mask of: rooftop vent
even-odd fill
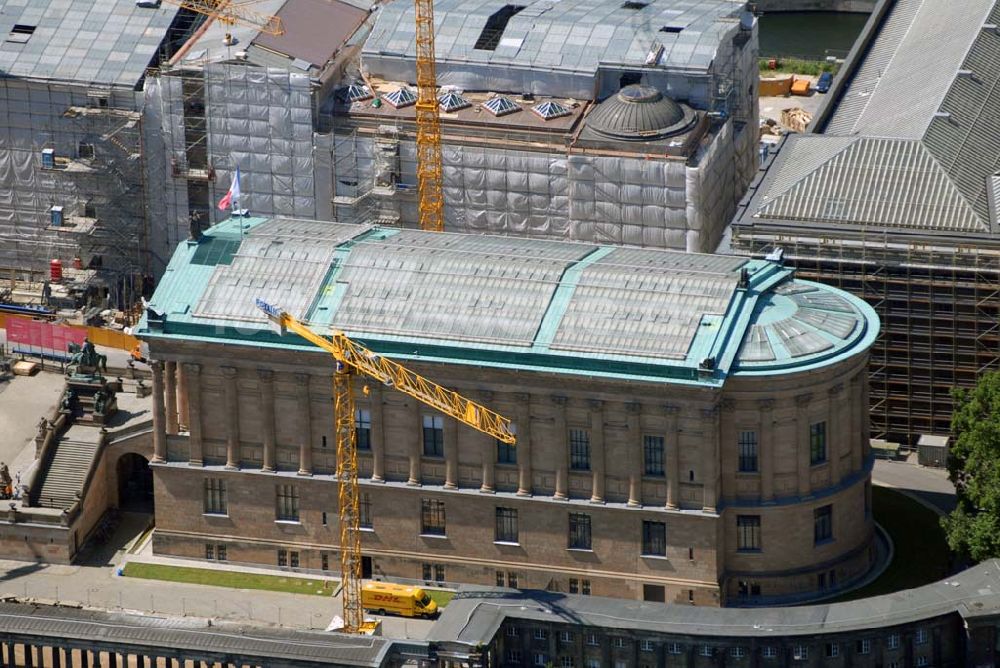
[[[569,115],[572,113],[568,108],[557,102],[547,101],[535,105],[531,107],[532,111],[545,120],[549,120]]]
[[[644,2],[638,1],[630,0],[625,2],[620,6],[624,9],[636,10],[640,10],[648,6],[649,2]]]
[[[6,40],[7,42],[18,43],[27,43],[37,26],[20,24],[15,24],[12,28]]]
[[[668,25],[660,28],[660,32],[675,34],[682,32],[683,28],[682,26],[674,26]]]
[[[385,101],[397,109],[413,105],[416,103],[417,99],[413,91],[406,87],[401,87],[381,97],[385,100]]]
[[[494,51],[500,43],[504,32],[510,19],[526,7],[522,5],[513,5],[509,4],[504,6],[495,12],[488,18],[486,23],[474,46],[475,50],[485,50]]]
[[[519,106],[508,98],[501,96],[497,96],[486,101],[482,106],[492,113],[496,117],[502,116],[517,112],[521,110]]]
[[[473,106],[468,100],[459,94],[453,91],[444,93],[438,97],[440,109],[445,112],[453,112]]]

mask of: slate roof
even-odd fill
[[[799,227],[807,234],[821,229],[858,228],[947,236],[990,235],[1000,232],[995,184],[1000,170],[1000,29],[1000,0],[883,0],[889,5],[883,16],[878,11],[859,41],[867,45],[845,67],[844,81],[838,82],[817,118],[812,133],[788,137],[761,174],[737,218],[736,225]]]

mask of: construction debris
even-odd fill
[[[796,132],[804,132],[808,126],[812,119],[812,114],[799,107],[789,108],[781,111],[781,124],[790,130]]]

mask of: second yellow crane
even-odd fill
[[[415,112],[417,128],[417,167],[420,229],[428,231],[444,231],[441,136],[436,79],[436,64],[434,30],[433,0],[415,0],[416,46],[416,73],[418,92]]]
[[[255,304],[283,332],[289,330],[332,355],[336,362],[333,384],[335,439],[337,448],[337,463],[343,615],[345,632],[356,633],[365,630],[361,593],[361,550],[357,456],[355,436],[354,376],[362,375],[402,392],[439,411],[505,443],[514,444],[515,439],[510,420],[483,406],[437,384],[369,349],[336,330],[324,337],[283,310],[258,299]]]

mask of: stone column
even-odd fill
[[[310,375],[298,372],[294,377],[296,385],[297,402],[299,406],[299,466],[298,475],[309,476],[313,474],[312,461],[312,435],[311,416],[310,395],[309,391]]]
[[[554,437],[553,449],[556,458],[554,499],[562,500],[568,499],[568,462],[569,458],[566,410],[567,396],[552,396],[551,400],[555,404]]]
[[[797,457],[798,491],[800,497],[808,497],[811,493],[811,465],[809,423],[809,414],[808,409],[812,398],[812,394],[804,394],[796,397],[796,434],[795,441]]]
[[[150,362],[152,377],[153,421],[154,425],[153,438],[153,462],[162,462],[166,461],[167,452],[166,447],[166,439],[167,431],[165,421],[164,386],[164,363],[158,360]]]
[[[843,398],[843,384],[839,383],[828,389],[828,411],[826,423],[826,435],[830,475],[830,485],[834,486],[839,483],[841,476],[841,465],[842,444],[845,436],[843,427],[839,419],[840,415],[840,404]]]
[[[409,448],[409,473],[407,484],[413,486],[418,486],[422,484],[422,473],[421,469],[422,453],[422,415],[419,403],[413,399],[408,399],[408,408],[410,415],[410,421],[414,426],[415,432],[415,436],[410,439]]]
[[[482,480],[480,490],[483,493],[495,493],[495,466],[497,458],[498,441],[495,439],[484,434],[481,434],[480,443],[481,441],[481,474]],[[482,403],[487,406],[492,406],[494,402],[494,393],[489,391],[480,391],[479,396]]]
[[[679,506],[679,489],[680,481],[679,458],[679,420],[680,406],[667,404],[662,407],[667,417],[667,427],[665,435],[666,483],[666,508],[676,510]]]
[[[200,379],[201,367],[198,363],[185,363],[183,366],[187,390],[187,402],[189,418],[189,466],[203,466],[203,432],[201,416],[201,383]]]
[[[605,500],[606,474],[605,440],[604,429],[604,402],[600,400],[590,400],[588,404],[590,411],[591,457],[592,481],[592,490],[591,503],[603,504]]]
[[[628,499],[627,505],[631,507],[640,507],[642,503],[642,478],[644,473],[643,436],[641,430],[641,403],[631,402],[625,405],[626,411],[627,433],[627,453],[626,462],[629,473]]]
[[[225,416],[226,450],[227,448],[226,468],[232,470],[238,469],[240,460],[239,449],[240,445],[239,430],[239,406],[237,368],[224,365],[221,369],[224,378],[223,385]]]
[[[760,418],[760,439],[759,444],[761,492],[761,498],[763,502],[771,502],[774,498],[774,438],[773,416],[774,400],[769,398],[759,400],[758,407]]]
[[[261,438],[263,445],[263,455],[262,470],[268,472],[276,471],[276,439],[274,385],[274,372],[267,369],[257,369],[259,384],[260,396]]]
[[[177,363],[177,399],[178,421],[178,430],[184,432],[189,431],[188,397],[187,392],[187,377],[184,368],[184,364]]]
[[[863,374],[858,374],[851,378],[848,400],[850,404],[849,409],[849,427],[851,432],[849,442],[851,467],[852,471],[859,471],[863,464],[863,457],[865,434],[862,433],[862,411],[867,410],[867,405],[863,403],[862,388]]]
[[[50,647],[52,668],[62,668],[62,659],[61,648],[58,646],[54,645]]]
[[[717,508],[717,499],[718,495],[717,484],[719,457],[720,423],[721,407],[717,405],[707,409],[702,409],[703,431],[707,437],[704,442],[702,455],[703,479],[703,512],[710,513],[715,513]]]
[[[459,452],[458,447],[458,421],[448,416],[444,416],[443,427],[443,440],[445,463],[445,482],[444,487],[447,489],[458,489],[458,467],[459,463],[458,456]]]
[[[168,360],[165,364],[165,396],[166,418],[166,433],[169,435],[175,435],[179,432],[177,405],[177,390],[176,386],[177,368],[176,362]]]
[[[372,481],[379,482],[385,482],[385,431],[383,399],[381,385],[373,382],[369,386],[369,391],[371,418],[371,443],[373,466]]]
[[[516,454],[518,469],[518,485],[517,496],[531,496],[533,492],[531,456],[531,393],[514,393],[514,398],[517,403],[517,407],[515,411],[515,423],[517,431]]]

